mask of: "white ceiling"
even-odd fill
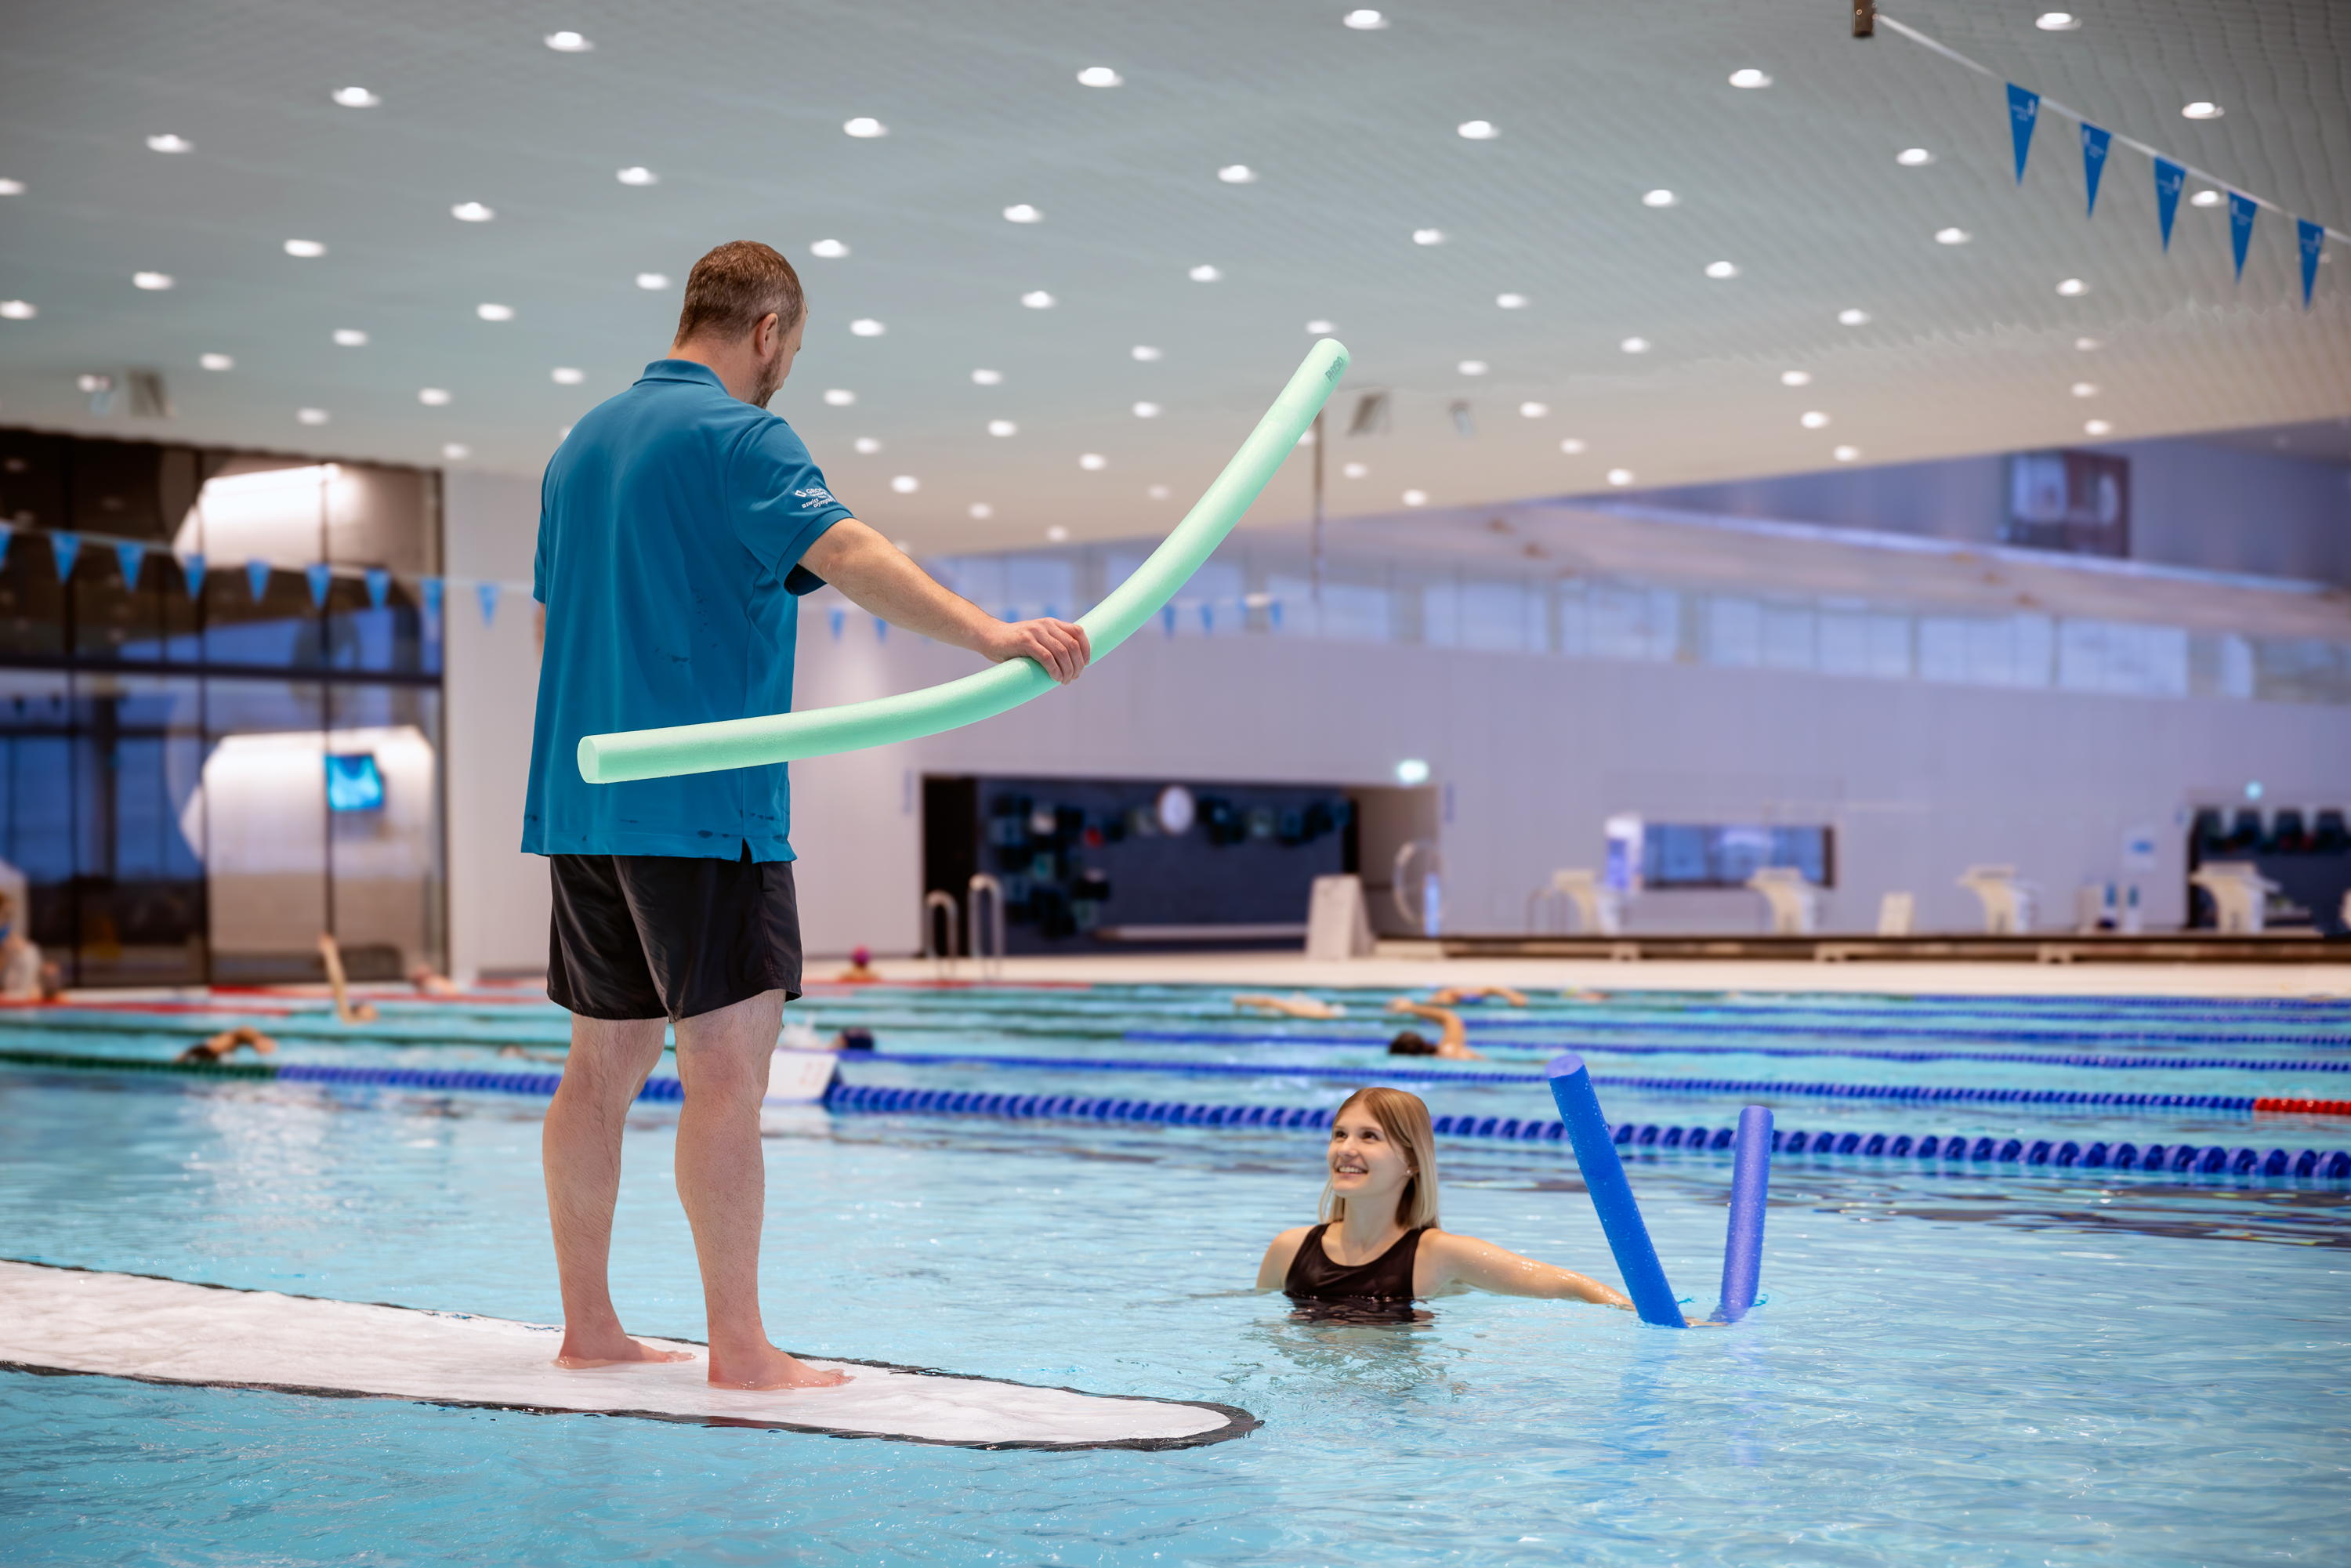
[[[2169,256],[2158,246],[2147,161],[2117,147],[2091,223],[2071,123],[2045,114],[2023,188],[2013,183],[2001,89],[1896,35],[1852,40],[1842,0],[1680,0],[1676,5],[1396,3],[1384,30],[1345,28],[1338,1],[1182,4],[475,4],[338,0],[85,1],[16,10],[0,62],[0,174],[27,187],[0,199],[0,297],[35,303],[35,319],[0,321],[0,422],[433,464],[454,440],[481,466],[535,475],[560,428],[664,350],[677,292],[636,287],[640,271],[682,277],[710,244],[762,237],[799,264],[814,303],[808,349],[778,401],[859,513],[927,549],[1156,533],[1197,493],[1327,317],[1356,355],[1342,404],[1369,388],[1394,393],[1386,432],[1332,442],[1332,514],[1389,512],[1410,487],[1438,506],[1604,489],[1607,469],[1630,468],[1643,487],[1823,467],[1843,443],[1882,463],[2080,441],[2092,416],[2124,438],[2327,420],[2351,413],[2351,264],[2332,254],[2305,314],[2287,225],[2265,214],[2241,285],[2231,281],[2223,211],[2182,205]],[[1903,0],[1890,14],[2108,125],[2342,230],[2351,219],[2351,10],[2320,0],[2084,0],[2079,31],[2041,32],[2017,0]],[[91,417],[76,375],[161,367],[177,418]],[[1292,463],[1259,515],[1294,518],[1306,504],[1304,465]],[[560,27],[586,34],[592,52],[556,53],[539,40]],[[348,110],[328,95],[355,84],[382,101]],[[1092,89],[1075,73],[1100,64],[1125,84]],[[842,134],[853,115],[887,124],[878,140]],[[1768,89],[1729,87],[1739,67],[1767,70]],[[323,241],[323,258],[287,257],[286,238]],[[132,287],[140,269],[171,274],[168,292]],[[451,218],[467,200],[496,209],[488,224]],[[169,131],[194,150],[151,152],[145,138]],[[825,236],[852,247],[845,260],[809,256]],[[1034,204],[1044,222],[1006,223],[1010,203]],[[655,170],[658,185],[622,185],[625,165]],[[2196,99],[2223,105],[2220,120],[2183,119]],[[1456,134],[1472,118],[1500,128],[1489,141]]]

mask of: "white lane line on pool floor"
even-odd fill
[[[872,1363],[817,1359],[810,1364],[850,1370],[852,1381],[831,1389],[758,1392],[710,1387],[699,1344],[659,1339],[649,1343],[694,1352],[694,1361],[568,1371],[552,1365],[559,1330],[496,1318],[320,1299],[0,1260],[0,1365],[179,1384],[253,1388],[316,1396],[392,1397],[432,1404],[645,1417],[979,1448],[1182,1448],[1238,1437],[1259,1424],[1246,1412],[1226,1405],[1101,1395]]]

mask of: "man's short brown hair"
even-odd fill
[[[695,264],[687,280],[675,340],[681,344],[704,336],[733,340],[747,336],[761,319],[772,312],[778,316],[778,332],[789,333],[804,313],[804,298],[798,275],[783,256],[768,246],[754,241],[735,241],[715,247]]]

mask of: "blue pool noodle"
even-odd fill
[[[1640,1320],[1658,1326],[1687,1327],[1686,1320],[1642,1219],[1583,1059],[1574,1053],[1563,1053],[1552,1059],[1546,1069],[1551,1088],[1587,1189]]]
[[[1747,1106],[1740,1112],[1734,1147],[1734,1166],[1718,1322],[1737,1322],[1756,1301],[1765,1219],[1772,1136],[1772,1113],[1762,1106]]]

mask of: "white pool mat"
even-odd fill
[[[647,1343],[692,1351],[694,1361],[567,1370],[553,1365],[558,1329],[467,1314],[327,1300],[0,1260],[0,1365],[42,1372],[90,1374],[165,1383],[253,1388],[325,1396],[383,1396],[441,1405],[632,1416],[991,1448],[1186,1448],[1239,1437],[1260,1424],[1244,1410],[1219,1404],[1105,1396],[869,1362],[811,1360],[852,1372],[852,1382],[833,1388],[754,1392],[710,1387],[702,1345],[656,1339]]]

